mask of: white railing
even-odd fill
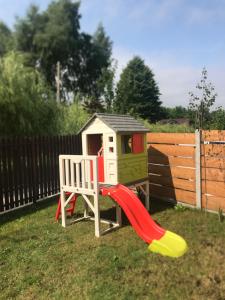
[[[79,193],[89,195],[99,194],[98,170],[97,156],[70,155],[59,155],[60,185],[61,191],[74,193]]]

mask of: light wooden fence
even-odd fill
[[[210,210],[217,210],[220,208],[225,211],[225,131],[203,131],[202,134],[201,156],[201,173],[202,183],[201,187],[202,193],[202,207],[206,208]]]
[[[225,209],[225,131],[202,131],[204,132],[190,133],[150,133],[147,138],[149,157],[149,167],[150,195],[155,198],[160,198],[171,201],[180,202],[201,208],[202,207],[211,210]]]

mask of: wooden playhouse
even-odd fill
[[[118,183],[124,184],[128,184],[143,180],[144,180],[148,177],[147,160],[146,133],[149,131],[141,123],[132,117],[127,115],[99,114],[94,114],[79,132],[82,133],[82,143],[83,155],[97,155],[102,158],[99,161],[99,181],[106,184],[110,184],[114,185]]]
[[[99,195],[101,192],[101,187],[107,185],[114,185],[121,184],[134,187],[141,189],[145,196],[145,206],[149,210],[149,193],[148,170],[148,159],[146,139],[146,135],[149,130],[145,128],[141,122],[128,115],[105,114],[95,113],[87,122],[79,132],[82,136],[82,155],[60,155],[60,178],[61,196],[62,218],[62,225],[66,227],[66,206],[74,195],[80,194],[83,196],[85,209],[83,218],[95,219],[95,232],[96,236],[100,236],[100,229],[99,225],[101,221],[110,223],[114,227],[121,226],[121,212],[120,207],[116,204],[116,212],[117,220],[113,225],[113,222],[100,219],[99,204]],[[88,211],[92,210],[94,217],[90,217]],[[71,193],[67,200],[68,192]]]

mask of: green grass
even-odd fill
[[[191,133],[195,131],[193,127],[186,125],[180,124],[182,125],[172,124],[161,124],[157,123],[155,124],[151,124],[146,121],[144,121],[145,126],[150,129],[150,132],[170,133]]]
[[[225,222],[220,222],[217,215],[188,209],[182,210],[160,204],[154,204],[152,208],[152,215],[163,227],[179,234],[185,238],[190,250],[182,257],[178,259],[172,259],[148,252],[147,246],[135,233],[131,226],[125,221],[125,226],[98,239],[94,237],[94,227],[93,222],[81,222],[65,228],[54,222],[56,203],[44,203],[9,214],[1,217],[0,238],[0,299],[130,299],[164,299],[204,299],[223,300],[225,293],[225,269],[224,265],[225,257]],[[110,215],[111,211],[106,211],[112,203],[103,201],[104,213]],[[78,214],[82,213],[82,205],[78,203]]]

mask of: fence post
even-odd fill
[[[196,190],[196,207],[200,209],[202,208],[201,197],[202,197],[201,184],[201,130],[198,130],[198,128],[195,132],[195,166]]]

